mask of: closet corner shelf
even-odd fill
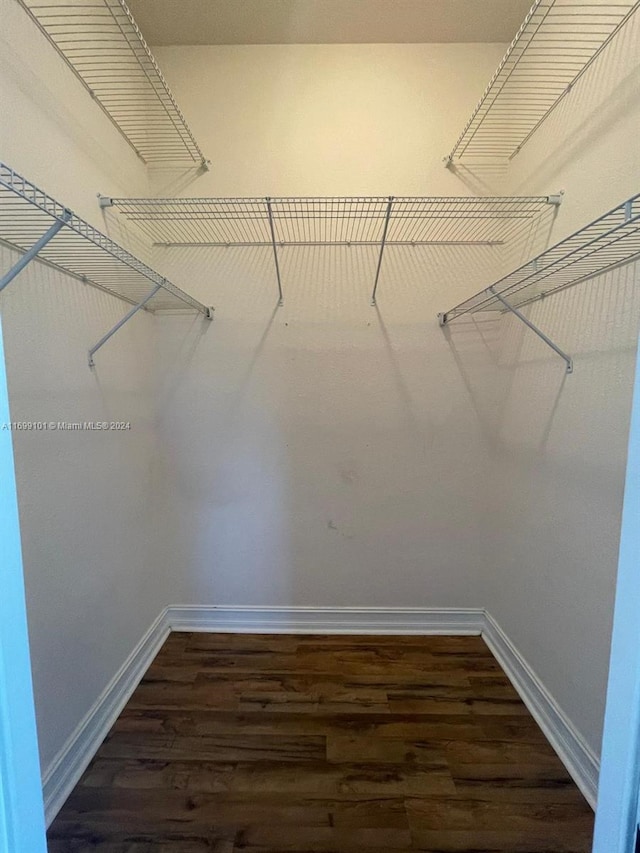
[[[17,0],[138,155],[146,163],[173,162],[197,163],[207,171],[209,166],[136,22],[124,0],[94,0],[90,3],[68,0],[65,4],[54,0]]]
[[[613,2],[586,0],[535,0],[533,5],[448,157],[444,160],[448,167],[468,157],[512,160],[554,109],[568,93],[640,6],[640,0],[620,0]]]
[[[279,303],[282,299],[281,275],[278,257],[280,248],[292,246],[376,246],[379,252],[371,300],[375,304],[385,246],[453,246],[457,245],[500,246],[526,228],[547,209],[561,204],[562,192],[556,195],[529,197],[288,197],[270,198],[118,198],[100,197],[101,207],[114,207],[130,221],[134,222],[154,244],[171,247],[184,246],[233,247],[262,246],[273,248]]]
[[[523,307],[558,291],[593,278],[601,274],[640,258],[640,194],[637,194],[494,283],[450,310],[438,315],[441,327],[467,315],[491,311],[512,312],[566,361],[568,373],[573,371],[572,359],[545,335],[519,310]]]
[[[104,291],[130,304],[132,308],[89,352],[89,364],[93,367],[93,356],[122,325],[141,309],[153,311],[195,310],[212,320],[213,309],[204,305],[177,287],[120,246],[6,165],[0,162],[0,241],[23,254],[13,267],[0,278],[0,292],[36,257],[50,266]]]

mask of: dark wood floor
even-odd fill
[[[480,637],[398,637],[274,636],[172,633],[49,832],[49,853],[151,853],[159,850],[180,853],[397,853],[420,850],[432,853],[587,853],[591,848],[593,814]]]

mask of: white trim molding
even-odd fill
[[[158,616],[76,728],[43,774],[43,789],[46,825],[49,826],[84,772],[168,636],[170,632],[166,608]]]
[[[493,618],[483,608],[461,608],[292,607],[174,605],[165,609],[157,618],[67,741],[44,774],[43,783],[46,819],[49,825],[80,778],[171,631],[257,633],[431,635],[481,635],[589,803],[595,808],[599,767],[597,758],[523,657]]]
[[[428,635],[481,634],[485,611],[479,609],[382,608],[219,606],[171,606],[161,612],[43,774],[43,787],[46,821],[49,826],[85,770],[171,631],[282,633],[406,634]]]
[[[172,606],[168,608],[168,621],[172,631],[182,631],[266,633],[393,634],[438,635],[480,635],[484,624],[484,610],[480,608],[452,609],[442,608],[314,607],[214,606]]]
[[[599,771],[599,760],[570,720],[556,702],[541,680],[490,614],[485,612],[485,624],[482,634],[484,640],[570,774],[592,808],[596,808]]]

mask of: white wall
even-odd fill
[[[154,525],[153,497],[158,489],[151,397],[153,329],[151,317],[138,316],[98,353],[94,373],[87,367],[87,350],[129,309],[127,304],[38,263],[33,263],[0,295],[12,416],[17,421],[131,421],[130,432],[15,432],[14,441],[35,694],[42,769],[46,776],[57,753],[167,601],[154,553],[158,534]],[[142,164],[14,0],[0,0],[0,158],[100,228],[106,228],[96,202],[96,193],[148,193],[147,176]],[[7,270],[19,255],[0,247],[0,269]]]
[[[219,262],[224,250],[167,251],[166,269],[190,273],[193,290],[217,304],[216,320],[201,338],[198,326],[164,319],[159,337],[165,356],[160,422],[169,469],[171,515],[182,523],[174,537],[173,564],[185,569],[178,600],[189,603],[412,606],[481,606],[478,542],[482,538],[480,484],[486,475],[486,441],[452,354],[434,316],[452,294],[435,282],[425,285],[419,250],[390,250],[380,286],[378,310],[369,306],[375,256],[360,249],[294,249],[283,252],[284,307],[277,309],[272,257],[259,249],[234,261],[233,249]],[[476,359],[486,358],[478,340],[472,346]]]
[[[437,324],[436,314],[477,288],[496,259],[496,249],[389,248],[385,256],[376,310],[369,305],[377,257],[375,248],[285,248],[281,253],[285,306],[277,310],[272,251],[265,249],[158,248],[154,262],[216,309],[216,320],[199,341],[197,328],[166,321],[158,339],[165,358],[160,424],[168,466],[170,513],[174,521],[172,563],[185,569],[182,585],[176,581],[176,600],[204,604],[481,606],[480,511],[487,461],[486,438],[452,351]],[[213,169],[197,185],[197,194],[465,194],[470,192],[441,162],[505,47],[497,45],[300,45],[294,46],[162,48],[157,55]],[[194,194],[194,187],[177,185],[164,171],[152,174],[156,191]],[[477,361],[487,360],[484,343],[477,336],[469,343]]]
[[[574,374],[565,377],[563,361],[513,318],[505,320],[494,349],[504,392],[497,440],[492,457],[492,484],[488,491],[486,523],[494,541],[488,555],[487,606],[595,752],[599,754],[606,685],[632,387],[640,311],[640,269],[632,264],[527,308],[530,318],[576,359]],[[640,115],[638,50],[640,19],[636,16],[512,163],[502,187],[512,193],[544,192],[551,184],[567,191],[549,238],[552,244],[640,190],[637,130]],[[452,339],[469,334],[462,323],[451,328]],[[473,383],[482,396],[485,376]],[[470,165],[473,179],[486,179]]]
[[[444,335],[432,324],[435,311],[452,306],[490,280],[488,260],[463,259],[466,269],[434,269],[430,256],[387,254],[379,307],[385,329],[365,302],[373,262],[352,249],[332,254],[290,249],[284,251],[286,307],[272,316],[274,286],[268,253],[163,248],[156,260],[218,307],[216,322],[204,341],[190,349],[187,332],[168,345],[167,357],[181,375],[160,415],[171,462],[171,504],[176,510],[176,556],[187,554],[189,584],[182,592],[192,602],[335,604],[483,604],[498,619],[595,753],[599,753],[638,310],[630,268],[531,307],[530,314],[576,358],[575,374],[565,379],[562,362],[514,320],[461,322]],[[512,267],[637,191],[637,23],[625,30],[508,168],[468,163],[448,172],[440,159],[450,149],[503,51],[500,46],[302,46],[161,48],[158,54],[214,168],[195,189],[163,172],[151,177],[157,194],[506,194],[541,194],[566,189],[565,201],[554,222],[502,260]]]
[[[289,45],[160,47],[154,51],[206,157],[211,161],[211,172],[190,186],[170,169],[153,170],[154,190],[157,195],[263,196],[268,195],[463,195],[471,192],[441,165],[504,51],[504,44],[419,44],[415,45]]]
[[[284,308],[277,310],[272,258],[267,250],[156,249],[153,261],[202,301],[217,305],[216,320],[207,328],[192,318],[137,319],[103,350],[95,376],[85,367],[85,349],[124,312],[118,301],[35,264],[2,297],[12,411],[17,420],[132,420],[128,434],[16,435],[16,457],[41,750],[45,768],[164,603],[342,604],[488,606],[595,750],[601,723],[637,312],[628,271],[613,273],[603,287],[583,286],[532,308],[532,314],[576,356],[576,373],[562,383],[562,363],[509,321],[438,329],[434,317],[486,283],[495,260],[489,249],[456,256],[415,248],[389,250],[385,261],[377,311],[368,305],[376,255],[367,249],[283,250]],[[151,176],[152,191],[165,195],[443,194],[568,191],[551,237],[559,237],[634,192],[637,73],[631,70],[632,44],[625,35],[599,84],[584,82],[515,161],[511,171],[467,167],[451,173],[441,165],[503,52],[501,45],[162,48],[158,59],[213,168],[206,176],[157,168]],[[2,111],[13,118],[0,132],[0,156],[100,227],[129,242],[112,217],[104,223],[95,205],[94,194],[147,195],[147,178],[132,152],[12,1],[0,0],[3,26],[0,56]]]

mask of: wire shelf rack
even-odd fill
[[[548,204],[559,204],[560,196],[534,197],[385,197],[283,198],[219,198],[149,199],[101,198],[102,206],[113,206],[130,221],[135,222],[152,242],[163,245],[254,246],[277,244],[281,246],[310,245],[380,245],[383,239],[386,245],[500,245],[538,217]]]
[[[640,0],[619,0],[613,3],[602,0],[536,0],[446,161],[448,165],[467,157],[513,158],[520,150],[640,6]]]
[[[188,161],[208,165],[153,56],[124,0],[66,0],[65,4],[53,0],[18,0],[23,7],[142,160],[147,163]]]
[[[159,288],[145,306],[149,311],[158,311],[182,309],[195,310],[209,316],[211,310],[171,283],[134,256],[6,165],[0,162],[0,241],[23,253],[29,253],[49,230],[59,229],[36,253],[38,258],[56,268],[133,305],[138,305],[146,298],[153,287]]]
[[[595,277],[607,271],[640,257],[640,193],[613,209],[480,292],[440,316],[442,323],[448,323],[468,314],[485,311],[505,311],[511,308],[519,308],[559,290]]]

